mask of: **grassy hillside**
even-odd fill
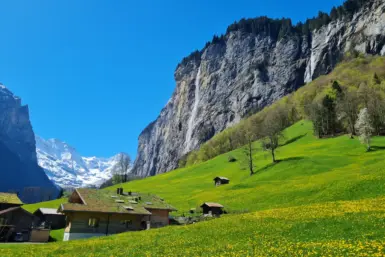
[[[181,169],[162,175],[128,183],[122,186],[127,190],[153,193],[161,196],[182,213],[207,201],[220,202],[232,213],[221,218],[188,226],[170,227],[141,232],[131,232],[106,238],[28,246],[0,246],[0,256],[197,256],[264,256],[279,255],[283,256],[324,255],[338,256],[349,255],[358,256],[365,253],[371,256],[381,256],[385,254],[385,228],[383,220],[385,216],[385,181],[384,162],[385,138],[376,136],[373,140],[373,151],[367,153],[357,139],[351,139],[347,136],[318,140],[312,134],[312,125],[306,121],[301,121],[286,130],[283,142],[277,153],[279,163],[272,165],[270,155],[260,150],[255,155],[258,172],[251,177],[239,162],[230,163],[226,160],[229,154],[241,160],[242,153],[240,149],[195,166]],[[225,176],[231,179],[231,184],[215,188],[213,181],[214,176]],[[39,206],[47,207],[44,202]]]
[[[212,201],[222,203],[229,211],[251,211],[324,202],[328,201],[362,199],[385,194],[385,175],[383,171],[385,138],[374,138],[373,143],[375,151],[366,153],[364,148],[357,139],[351,139],[347,136],[320,140],[315,138],[312,133],[312,125],[308,122],[303,121],[296,124],[285,131],[287,144],[278,149],[277,156],[281,161],[277,164],[272,165],[271,158],[269,154],[261,150],[255,154],[258,173],[250,177],[249,172],[238,162],[230,164],[227,160],[228,155],[234,156],[238,159],[242,159],[242,151],[238,150],[220,156],[202,164],[178,170],[162,175],[128,183],[123,186],[125,190],[148,192],[159,194],[180,211],[186,211],[193,207],[197,207],[205,201]],[[226,176],[231,180],[229,185],[216,188],[213,182],[214,176]]]

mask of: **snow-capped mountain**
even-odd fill
[[[86,157],[81,156],[73,147],[57,139],[50,139],[46,140],[36,135],[36,144],[38,163],[44,170],[49,178],[58,185],[65,188],[70,187],[81,187],[100,186],[105,181],[111,178],[116,167],[121,154],[119,154],[110,158]]]

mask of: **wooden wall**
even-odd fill
[[[151,217],[150,218],[151,224],[151,228],[157,228],[167,226],[169,225],[169,212],[168,210],[164,210],[145,208],[152,213]]]
[[[145,222],[149,220],[148,216],[144,215],[118,214],[89,213],[83,212],[76,212],[67,214],[67,225],[65,229],[65,233],[86,233],[99,234],[97,233],[106,234],[113,234],[120,233],[128,231],[134,231],[143,229],[142,224],[143,220]],[[95,218],[99,219],[98,227],[94,228],[88,226],[89,220],[91,218]],[[122,223],[124,221],[132,221],[128,224]],[[107,230],[107,224],[108,226],[108,233]]]
[[[38,218],[28,213],[20,208],[10,212],[8,212],[0,216],[0,217],[5,218],[6,222],[6,225],[11,225],[15,226],[15,232],[21,232],[24,230],[29,230],[33,224],[34,225],[38,220]]]
[[[33,229],[31,232],[30,238],[30,242],[47,242],[49,241],[50,231],[49,229]]]
[[[222,208],[216,207],[209,207],[205,205],[201,208],[203,209],[203,214],[209,214],[211,212],[212,215],[219,215],[223,214],[223,212]]]

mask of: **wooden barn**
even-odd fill
[[[38,223],[38,218],[32,214],[25,210],[20,207],[12,207],[7,209],[0,211],[0,241],[12,241],[17,233],[21,233],[22,237],[21,241],[29,241],[30,237],[31,228]]]
[[[219,185],[229,184],[230,180],[228,178],[224,177],[215,177],[214,180],[215,186],[221,186]]]
[[[64,228],[66,224],[65,218],[64,214],[57,211],[57,209],[45,208],[40,208],[33,213],[33,214],[40,219],[40,225],[45,225],[42,227],[49,228],[55,230]]]
[[[63,204],[59,207],[59,212],[64,213],[66,217],[66,224],[64,234],[64,241],[108,235],[131,231],[145,230],[151,227],[161,227],[169,225],[169,212],[176,210],[172,206],[168,205],[163,199],[149,194],[129,193],[123,193],[123,188],[116,191],[117,192],[92,189],[76,189],[69,198],[69,203]]]
[[[201,207],[205,216],[220,216],[222,213],[223,215],[223,210],[224,206],[218,203],[208,202],[207,202],[203,204],[202,203]]]

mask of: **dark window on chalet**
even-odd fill
[[[121,223],[122,224],[127,228],[131,227],[132,225],[132,220],[125,220],[121,221]]]
[[[97,228],[99,225],[99,219],[95,218],[90,218],[88,222],[88,226],[93,228]]]

